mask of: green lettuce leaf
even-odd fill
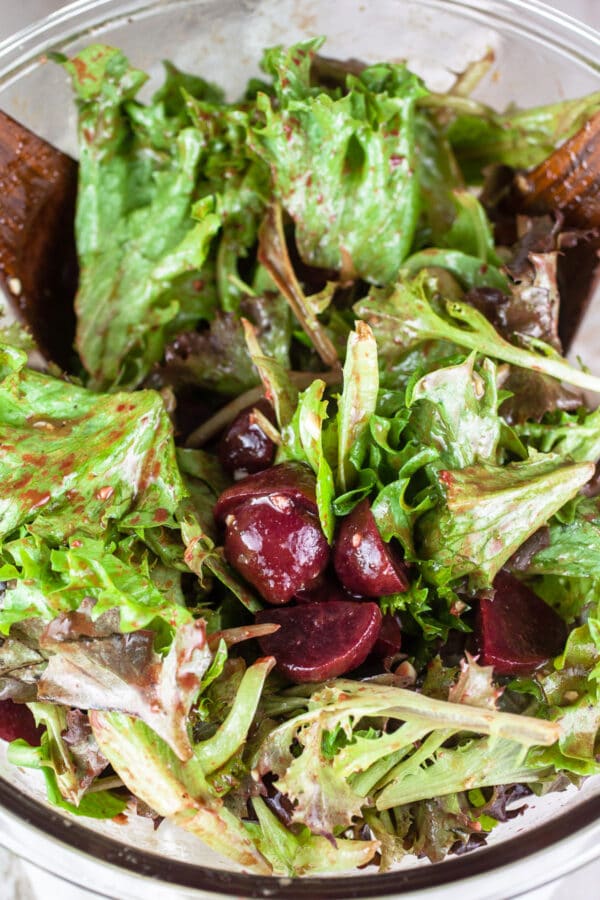
[[[4,449],[0,463],[0,475],[6,488],[0,504],[0,537],[5,537],[25,523],[32,532],[56,541],[64,540],[76,532],[98,537],[104,535],[111,522],[118,521],[121,528],[136,526],[150,527],[171,522],[185,491],[176,463],[170,423],[160,396],[149,390],[130,394],[98,395],[65,381],[25,368],[26,356],[5,346],[0,349],[0,422],[2,426]]]
[[[120,713],[92,711],[90,719],[95,737],[115,770],[132,792],[160,815],[196,835],[214,850],[257,874],[270,874],[271,866],[255,846],[238,817],[228,810],[221,795],[212,786],[207,777],[213,766],[217,766],[244,744],[272,659],[259,661],[247,670],[241,681],[229,716],[214,736],[194,746],[194,755],[182,762],[162,739],[143,722]]]
[[[285,827],[260,797],[255,797],[252,802],[258,821],[245,823],[255,842],[263,854],[271,863],[276,874],[291,876],[296,876],[343,871],[368,864],[380,846],[378,840],[361,840],[338,838],[333,842],[323,836],[311,834],[307,827],[295,832]]]
[[[568,463],[555,454],[540,455],[523,462],[511,463],[503,467],[480,464],[457,471],[440,470],[438,479],[443,501],[419,520],[420,550],[422,558],[430,562],[424,568],[435,584],[437,567],[442,567],[443,578],[449,570],[454,579],[468,574],[475,587],[488,587],[497,573],[521,544],[572,498],[593,475],[594,467],[589,463]]]
[[[93,600],[91,615],[94,620],[109,610],[117,609],[122,632],[144,628],[159,619],[171,627],[189,622],[190,614],[181,603],[179,591],[154,579],[158,562],[145,546],[128,537],[116,545],[82,537],[73,539],[68,546],[53,550],[39,538],[32,536],[6,543],[4,547],[5,566],[0,567],[0,576],[10,580],[0,611],[0,631],[7,634],[13,625],[32,618],[47,623],[60,614],[77,611],[85,600]],[[179,572],[171,570],[170,579],[176,585],[179,581]]]
[[[414,173],[418,165],[415,149],[415,120],[417,99],[426,93],[421,81],[401,65],[376,65],[363,70],[358,77],[348,77],[348,93],[336,98],[310,88],[309,63],[321,40],[311,40],[288,50],[276,47],[265,56],[266,69],[275,76],[276,101],[264,94],[257,97],[257,108],[264,117],[264,126],[250,129],[252,148],[271,168],[275,194],[294,221],[296,239],[302,259],[313,265],[341,270],[346,277],[360,276],[370,281],[386,283],[394,279],[411,246],[418,215],[419,183]]]
[[[479,182],[485,167],[491,164],[503,164],[519,169],[531,168],[541,162],[555,149],[556,145],[574,133],[600,106],[600,92],[583,97],[524,110],[509,109],[504,113],[499,113],[473,99],[436,96],[434,102],[443,108],[449,108],[450,122],[446,129],[446,136],[468,181]]]
[[[93,45],[63,64],[70,74],[79,104],[80,165],[76,233],[81,279],[76,302],[78,317],[76,344],[94,388],[138,385],[154,362],[160,360],[167,338],[212,312],[202,293],[190,288],[190,273],[199,273],[207,257],[210,243],[222,220],[212,210],[212,202],[195,203],[195,188],[203,145],[202,135],[176,115],[174,122],[166,115],[164,96],[154,117],[133,99],[147,76],[131,67],[122,52],[103,45]]]
[[[363,436],[376,409],[379,384],[379,377],[377,359],[377,347],[371,329],[362,322],[357,322],[348,340],[347,350],[343,376],[343,390],[339,399],[337,428],[338,442],[338,461],[337,476],[341,491],[344,492],[350,488],[362,463],[355,453],[351,456],[354,448],[364,447]]]
[[[479,367],[475,368],[476,353],[472,353],[463,363],[433,370],[408,387],[406,403],[412,409],[408,432],[423,444],[430,444],[438,451],[440,465],[453,469],[460,469],[478,462],[493,464],[497,462],[497,452],[501,434],[502,422],[497,412],[498,398],[496,383],[496,367],[490,360],[484,359]]]

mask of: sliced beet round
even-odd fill
[[[253,585],[268,603],[283,604],[312,583],[327,566],[330,554],[329,546],[323,533],[317,516],[284,494],[274,494],[243,503],[227,516],[224,548],[227,560],[245,579]]]
[[[16,703],[8,699],[0,701],[0,739],[7,741],[22,739],[33,746],[39,746],[42,729],[37,727],[32,713],[26,705],[21,703]]]
[[[373,650],[373,655],[383,658],[393,656],[399,652],[401,648],[401,629],[400,624],[396,616],[386,613],[382,618],[381,626]]]
[[[382,540],[367,499],[358,504],[354,509],[342,522],[335,544],[333,558],[334,568],[339,579],[346,589],[352,593],[369,597],[378,597],[406,591],[409,585],[406,566],[393,547]]]
[[[215,520],[220,523],[224,522],[225,518],[238,507],[246,502],[269,496],[279,496],[293,500],[296,504],[316,514],[317,512],[315,476],[307,466],[294,462],[285,462],[244,478],[223,492],[220,496],[214,509]]]
[[[276,444],[265,433],[256,419],[255,410],[263,414],[271,423],[275,424],[274,409],[267,399],[263,398],[241,411],[224,433],[220,441],[218,449],[219,460],[224,469],[234,476],[241,477],[259,472],[271,466],[276,452]]]
[[[275,656],[277,669],[290,680],[297,683],[316,682],[331,679],[347,673],[363,663],[373,648],[378,636],[381,622],[381,611],[375,602],[345,601],[327,601],[310,603],[278,609],[260,611],[256,616],[257,623],[272,622],[281,626],[278,631],[260,638],[259,642],[263,654]]]
[[[484,665],[492,665],[498,675],[516,675],[529,673],[562,651],[567,637],[567,627],[559,615],[529,588],[509,573],[502,570],[496,577],[493,583],[495,593],[493,599],[479,600],[477,622],[480,662]]]

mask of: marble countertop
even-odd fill
[[[88,900],[99,895],[66,883],[31,865],[24,863],[11,853],[0,847],[0,896],[5,900]],[[561,900],[565,897],[580,898],[586,896],[593,897],[598,896],[598,885],[600,881],[600,861],[581,869],[566,878],[523,896],[523,900]],[[0,0],[0,39],[64,5],[60,0]],[[600,0],[545,0],[549,4],[600,29]],[[116,884],[113,895],[116,900],[123,900]]]

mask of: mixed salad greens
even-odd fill
[[[219,87],[167,64],[164,84],[147,104],[136,98],[147,77],[115,49],[98,44],[60,62],[71,77],[79,109],[80,183],[76,221],[80,279],[76,301],[78,366],[68,373],[28,368],[26,335],[5,330],[0,355],[1,598],[0,697],[17,724],[7,753],[14,764],[41,770],[50,802],[76,815],[106,818],[137,814],[172,821],[250,872],[302,875],[373,865],[384,871],[410,853],[435,859],[479,845],[497,824],[518,813],[513,801],[560,788],[600,772],[600,512],[595,467],[600,454],[600,413],[585,406],[582,390],[600,392],[600,379],[564,360],[558,331],[560,300],[568,303],[569,248],[592,246],[598,235],[566,223],[559,210],[525,215],[510,193],[513,173],[539,164],[600,107],[600,94],[535,109],[497,113],[469,96],[485,64],[465,72],[447,94],[436,94],[402,64],[344,64],[318,55],[321,38],[263,54],[265,80],[251,79],[241,100],[227,103]]]

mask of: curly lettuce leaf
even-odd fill
[[[418,217],[419,195],[415,133],[416,102],[426,92],[420,80],[401,65],[376,65],[347,78],[348,93],[335,97],[309,87],[309,62],[321,42],[313,40],[286,50],[277,47],[266,56],[267,69],[275,76],[276,102],[263,93],[258,95],[257,108],[264,117],[264,125],[250,129],[252,149],[270,166],[276,196],[294,221],[296,239],[301,256],[308,264],[339,270],[347,277],[360,277],[383,284],[396,278],[400,264],[410,250]]]
[[[95,619],[112,609],[117,610],[122,632],[134,631],[148,626],[159,620],[171,627],[188,622],[191,616],[183,604],[179,589],[179,571],[170,569],[170,577],[162,580],[157,575],[160,565],[147,548],[132,537],[118,543],[107,543],[82,537],[72,539],[69,545],[54,550],[34,535],[6,543],[3,548],[5,563],[0,569],[0,577],[9,580],[0,611],[0,632],[7,634],[13,625],[32,619],[46,624],[59,615],[77,611],[86,600],[94,602],[89,614]]]
[[[557,724],[470,705],[437,700],[412,691],[378,684],[339,679],[330,684],[313,688],[305,701],[306,708],[271,731],[264,740],[257,754],[256,769],[261,776],[271,773],[279,776],[277,784],[294,805],[293,819],[314,828],[316,823],[331,834],[348,824],[350,816],[374,803],[379,810],[396,804],[396,796],[409,790],[412,801],[435,797],[463,790],[469,777],[474,785],[494,784],[500,768],[493,770],[493,746],[507,747],[505,774],[518,772],[526,780],[536,780],[538,770],[523,764],[528,749],[533,746],[551,746],[559,738],[560,728]],[[467,771],[457,771],[444,760],[454,752],[440,749],[451,736],[464,733],[485,736],[461,741],[461,752],[466,760],[465,745],[479,748]],[[401,722],[396,729],[382,730],[381,718]],[[326,737],[338,733],[346,738],[333,742]],[[434,792],[428,782],[439,779]]]
[[[510,343],[501,337],[487,319],[477,310],[465,303],[455,300],[447,300],[439,310],[428,296],[427,278],[419,277],[410,282],[401,282],[390,289],[373,289],[368,297],[354,305],[355,314],[371,324],[383,365],[393,365],[403,355],[429,341],[445,341],[456,346],[477,351],[483,355],[549,376],[584,389],[600,393],[600,378],[572,367],[551,347],[541,341],[530,339],[527,343],[533,349],[524,349]]]
[[[407,391],[406,403],[411,410],[408,432],[422,443],[431,445],[439,452],[439,464],[445,467],[460,469],[478,462],[493,464],[497,462],[497,453],[501,435],[502,421],[497,411],[498,399],[495,364],[485,358],[479,367],[475,367],[477,353],[472,353],[465,361],[456,365],[435,369],[411,384]]]
[[[210,298],[193,288],[193,276],[203,268],[212,238],[222,223],[209,202],[196,203],[195,188],[203,146],[202,135],[187,122],[179,109],[174,117],[167,115],[168,102],[164,96],[154,110],[142,107],[134,98],[147,76],[130,66],[125,56],[118,50],[97,43],[62,63],[70,75],[79,105],[80,164],[76,233],[80,270],[80,283],[76,301],[78,318],[76,344],[93,387],[103,389],[119,385],[132,387],[138,385],[154,362],[159,361],[168,337],[211,312]]]
[[[186,491],[176,464],[171,425],[160,396],[150,390],[127,394],[99,395],[71,383],[25,368],[26,358],[22,352],[0,347],[0,420],[3,436],[3,452],[0,461],[0,475],[6,488],[0,503],[0,537],[6,537],[25,523],[32,532],[60,542],[77,532],[96,537],[104,536],[111,522],[118,521],[121,528],[168,524]]]
[[[540,454],[526,461],[511,463],[503,467],[480,464],[456,471],[440,470],[437,477],[443,501],[419,520],[420,550],[428,576],[435,584],[439,579],[439,566],[445,581],[448,570],[454,579],[468,574],[475,587],[488,587],[497,573],[522,543],[572,498],[593,475],[595,467],[590,463],[571,463],[554,454]]]

